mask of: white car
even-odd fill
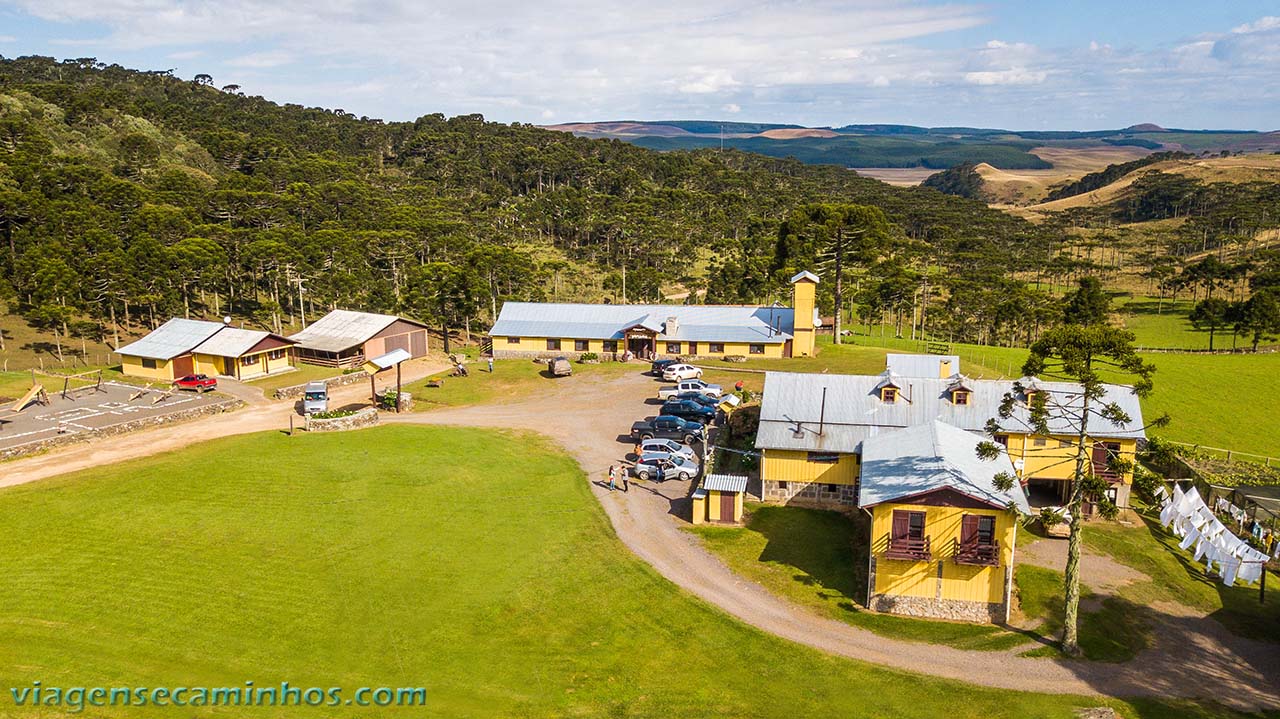
[[[721,386],[707,383],[699,379],[683,380],[673,386],[661,388],[658,392],[658,398],[665,400],[685,392],[696,392],[714,398],[720,398],[722,394]]]
[[[696,460],[696,453],[692,448],[677,441],[670,439],[666,439],[654,438],[656,439],[645,440],[641,442],[640,448],[641,455],[645,455],[655,453],[662,453],[681,456],[692,460]]]
[[[663,373],[663,379],[669,381],[677,381],[682,380],[697,379],[702,376],[702,370],[689,364],[674,364],[666,368]]]

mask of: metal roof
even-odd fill
[[[743,475],[711,474],[705,477],[702,483],[702,488],[708,490],[740,493],[746,491],[747,481],[747,477]]]
[[[816,284],[820,282],[818,276],[808,271],[802,271],[790,278],[789,283],[794,284],[798,281],[804,279],[810,280]]]
[[[863,440],[896,429],[925,424],[938,420],[971,432],[984,432],[987,419],[998,418],[999,407],[1004,395],[1012,390],[1014,380],[969,380],[968,405],[952,404],[949,378],[898,378],[898,401],[891,403],[882,402],[876,388],[884,382],[886,375],[851,375],[767,372],[765,380],[756,448],[856,453]],[[1115,402],[1130,416],[1130,423],[1117,427],[1094,417],[1089,435],[1099,438],[1145,438],[1140,404],[1131,387],[1120,385],[1104,385],[1104,394],[1098,405]],[[1037,380],[1037,387],[1050,392],[1050,401],[1071,408],[1080,405],[1079,386],[1072,383]],[[1026,433],[1027,407],[1020,402],[1009,420],[1000,421],[1009,432]],[[1064,418],[1050,418],[1049,434],[1071,434],[1075,432]]]
[[[366,364],[374,365],[379,371],[387,369],[412,358],[411,352],[402,348],[397,348],[387,353],[369,360]]]
[[[203,354],[226,357],[239,357],[243,355],[264,339],[274,336],[283,341],[292,343],[292,341],[269,332],[229,327],[222,327],[219,331],[199,345],[192,351]]]
[[[781,343],[792,337],[794,314],[792,308],[761,306],[654,305],[625,305],[505,302],[489,336],[548,338],[604,339],[622,340],[626,329],[640,325],[658,333],[658,339],[664,341]],[[676,318],[675,328],[668,328],[670,318]],[[781,333],[774,329],[780,325]]]
[[[995,477],[1002,472],[1015,477],[1013,465],[1004,451],[993,461],[977,457],[976,448],[982,438],[941,421],[933,421],[870,438],[863,442],[858,504],[867,507],[940,489],[951,489],[967,496],[1002,507],[1013,505],[1025,514],[1030,512],[1026,495],[1017,480],[1007,492],[996,488]]]
[[[303,348],[322,351],[339,352],[364,343],[400,318],[396,316],[346,310],[333,310],[300,332],[290,336],[290,339],[298,343]]]
[[[117,349],[118,354],[166,361],[188,353],[225,327],[222,323],[198,320],[173,318],[140,339]]]
[[[950,362],[948,377],[960,373],[960,357],[955,355],[903,354],[889,353],[886,357],[886,369],[898,375],[905,377],[937,378],[942,377],[941,370],[942,362]]]

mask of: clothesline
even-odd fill
[[[1194,561],[1206,560],[1206,571],[1211,571],[1216,563],[1223,584],[1234,585],[1238,580],[1251,585],[1262,578],[1268,555],[1252,547],[1226,528],[1204,502],[1197,489],[1193,487],[1184,493],[1176,484],[1171,496],[1162,487],[1157,493],[1163,506],[1160,516],[1162,526],[1169,528],[1177,536],[1181,537],[1180,548],[1193,551]]]

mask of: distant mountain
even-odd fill
[[[793,157],[807,163],[860,168],[918,168],[945,169],[964,164],[977,165],[985,163],[999,170],[1050,169],[1054,164],[1036,153],[1041,148],[1076,148],[1132,147],[1148,151],[1175,151],[1205,154],[1248,152],[1269,152],[1280,150],[1280,132],[1167,129],[1153,123],[1143,123],[1116,130],[1078,131],[1023,131],[994,128],[954,127],[926,127],[896,124],[853,124],[836,127],[805,127],[801,125],[700,120],[628,121],[570,123],[547,127],[587,137],[619,139],[656,150],[673,150],[728,147],[775,157]]]

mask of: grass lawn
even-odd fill
[[[1208,349],[1209,333],[1195,328],[1189,321],[1189,314],[1194,304],[1189,300],[1173,301],[1167,298],[1161,303],[1157,298],[1138,296],[1126,296],[1113,299],[1113,308],[1120,317],[1125,328],[1134,332],[1136,345],[1141,347],[1183,349]],[[1218,350],[1231,347],[1231,331],[1227,329],[1216,333],[1214,345]],[[1247,347],[1250,341],[1242,337],[1237,340]]]
[[[701,538],[704,545],[734,571],[757,582],[774,593],[830,617],[889,637],[950,645],[968,649],[1001,650],[1027,642],[1027,636],[988,625],[923,620],[865,611],[866,543],[856,538],[866,530],[839,512],[791,507],[749,505],[749,520],[746,528],[701,526],[689,528]]]
[[[306,364],[298,362],[294,371],[254,379],[246,380],[245,384],[252,387],[261,389],[266,397],[270,398],[275,391],[282,388],[303,384],[312,381],[327,379],[341,375],[342,369]]]
[[[1080,646],[1086,658],[1097,661],[1114,662],[1128,661],[1150,643],[1150,626],[1142,607],[1118,597],[1096,598],[1087,587],[1082,587],[1078,629]],[[1061,639],[1064,611],[1064,583],[1063,572],[1020,563],[1015,569],[1015,582],[1023,615],[1043,622],[1035,631],[1049,641],[1056,642]],[[1055,644],[1041,646],[1025,653],[1029,656],[1062,656]]]
[[[571,385],[577,377],[614,376],[630,373],[638,373],[648,369],[648,364],[636,362],[628,363],[603,362],[598,364],[572,363],[573,376],[566,378],[553,378],[545,375],[547,365],[527,359],[500,359],[495,361],[494,373],[489,373],[484,362],[468,364],[469,375],[465,377],[450,377],[447,371],[404,386],[404,391],[412,393],[416,411],[424,411],[440,407],[458,406],[514,400],[538,391]],[[427,387],[428,380],[444,380],[441,387]]]
[[[1203,564],[1192,560],[1192,555],[1178,548],[1178,538],[1160,527],[1157,519],[1144,515],[1142,525],[1126,527],[1117,523],[1090,523],[1083,536],[1087,546],[1151,577],[1150,581],[1125,586],[1120,591],[1121,598],[1143,606],[1162,601],[1178,602],[1211,613],[1212,617],[1236,634],[1280,643],[1280,602],[1268,597],[1267,604],[1260,604],[1258,588],[1239,585],[1228,587],[1206,575]],[[1268,587],[1280,587],[1280,575],[1272,572],[1268,578]]]
[[[0,567],[0,686],[210,686],[277,685],[333,687],[424,686],[431,716],[795,717],[826,716],[1068,717],[1089,699],[983,689],[901,673],[827,655],[758,632],[680,591],[627,552],[616,539],[575,463],[530,436],[448,428],[387,427],[344,434],[291,437],[270,433],[218,440],[173,453],[0,491]],[[1237,717],[1226,710],[1146,700],[1114,704],[1128,717]],[[149,708],[147,716],[297,716],[297,710]],[[316,707],[304,711],[311,716],[421,716],[423,709]],[[16,708],[6,692],[0,714],[11,717],[67,715]],[[141,716],[139,709],[102,708],[94,716]]]

